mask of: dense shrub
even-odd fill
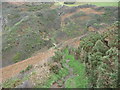
[[[93,48],[93,51],[99,51],[97,52],[105,53],[108,49],[108,47],[100,40],[98,40],[95,44]]]
[[[61,51],[59,52],[55,52],[55,54],[52,58],[54,62],[60,62],[61,61],[63,57],[63,53]]]
[[[77,59],[85,63],[86,67],[86,71],[88,76],[89,82],[90,87],[107,88],[109,87],[113,88],[117,87],[118,75],[118,48],[117,29],[114,28],[114,31],[111,27],[111,30],[109,30],[102,34],[93,34],[89,35],[82,39],[79,47],[77,51],[76,49],[76,53],[75,55]],[[109,36],[108,43],[104,42]]]
[[[102,88],[103,87],[107,88],[108,87],[112,87],[113,88],[117,87],[118,79],[118,52],[117,48],[113,47],[115,48],[111,48],[106,52],[106,56],[102,57],[102,59],[103,63],[102,61],[100,65],[98,68],[99,71],[98,74],[97,87]]]
[[[59,67],[56,65],[52,66],[51,65],[50,71],[56,74],[58,74],[59,70]]]
[[[100,36],[98,33],[91,33],[89,36],[81,40],[81,45],[80,43],[79,50],[82,46],[83,50],[84,50],[88,52],[88,51],[92,50],[92,48],[97,40],[102,40],[101,34]]]

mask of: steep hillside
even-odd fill
[[[97,7],[93,5],[84,5],[71,7],[55,5],[54,3],[23,3],[19,5],[20,4],[7,3],[3,3],[3,30],[2,34],[3,38],[2,42],[3,46],[3,67],[20,61],[28,58],[32,56],[36,51],[40,51],[42,48],[42,51],[70,38],[72,38],[83,34],[90,31],[96,31],[101,30],[105,27],[110,25],[112,23],[117,20],[117,7]]]
[[[75,38],[67,41],[57,46],[56,45],[56,49],[53,48],[46,52],[40,53],[33,57],[18,63],[9,66],[2,69],[3,71],[3,81],[4,79],[3,87],[8,88],[15,88],[13,87],[20,88],[70,88],[94,88],[109,88],[114,88],[118,87],[118,36],[118,29],[116,25],[119,25],[116,23],[114,24],[113,24],[109,27],[107,27],[107,30],[101,33],[96,32],[96,33],[93,32],[80,37]],[[80,43],[79,46],[76,43],[76,49],[73,44],[73,43],[77,42],[76,41]],[[11,73],[10,69],[11,70],[13,71]]]
[[[65,3],[44,3],[46,2],[40,3],[27,3],[29,2],[23,3],[10,3],[4,2],[2,10],[3,16],[3,20],[2,18],[3,23],[2,28],[3,26],[2,37],[2,68],[0,68],[0,72],[2,72],[3,77],[0,77],[3,83],[2,86],[4,88],[109,88],[107,87],[114,88],[119,87],[118,78],[118,52],[118,24],[119,26],[118,17],[118,7],[114,6],[115,5],[110,4],[110,6],[102,6],[99,4],[94,5],[86,3],[71,3],[73,4]],[[108,5],[104,3],[103,5]]]

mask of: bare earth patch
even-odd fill
[[[64,21],[64,19],[69,17],[75,14],[80,12],[81,11],[86,13],[87,14],[91,14],[91,13],[100,15],[103,14],[104,14],[104,12],[96,11],[91,8],[81,8],[76,11],[75,12],[66,14],[61,17],[61,21]]]
[[[0,69],[0,74],[2,71],[2,77],[0,77],[0,81],[1,79],[2,81],[3,82],[12,77],[13,77],[18,74],[23,70],[26,69],[27,66],[29,65],[33,65],[34,66],[38,64],[44,62],[42,63],[48,62],[46,60],[55,55],[55,53],[57,50],[53,48],[50,49],[43,52],[39,53],[32,57],[22,61],[14,64],[12,65],[10,65],[6,67]],[[84,35],[71,39],[68,40],[61,44],[59,49],[61,49],[66,46],[68,45],[69,46],[73,46],[71,47],[75,46],[73,47],[78,47],[80,38],[81,38],[87,35],[88,34],[84,34]],[[43,70],[45,69],[39,68],[37,69],[39,70]],[[48,69],[48,67],[44,67],[46,68],[47,71]]]
[[[18,5],[18,6],[24,4],[25,4],[24,0],[23,1],[23,3],[22,0],[21,1],[21,2],[9,2],[9,4]]]
[[[50,49],[50,50],[37,54],[37,55],[22,61],[9,66],[5,67],[1,69],[0,68],[0,72],[2,72],[2,77],[0,77],[0,80],[4,81],[7,80],[7,79],[12,77],[19,73],[19,72],[23,70],[29,65],[33,65],[41,61],[42,60],[44,60],[54,55],[55,50],[54,49]]]

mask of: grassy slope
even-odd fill
[[[116,2],[92,2],[86,3],[88,2],[82,3],[84,2],[78,2],[74,4],[64,4],[63,2],[59,2],[54,5],[63,5],[71,7],[76,6],[87,4],[90,4],[98,6],[118,6],[118,3]]]
[[[118,6],[118,3],[116,2],[93,2],[89,3],[97,6]]]
[[[75,60],[74,56],[69,54],[68,50],[66,49],[65,53],[66,55],[65,59],[67,60],[71,60],[68,62],[69,67],[73,69],[73,74],[76,75],[76,76],[68,78],[65,82],[65,87],[68,88],[86,88],[87,86],[88,81],[85,75],[85,67],[83,63],[82,65],[79,61]],[[74,87],[73,85],[74,83]]]

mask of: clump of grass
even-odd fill
[[[13,57],[13,62],[16,63],[20,61],[21,55],[22,54],[18,53]]]
[[[28,66],[25,70],[27,71],[31,69],[33,66],[32,65],[28,65]]]
[[[23,70],[19,73],[24,73],[30,70],[30,68],[31,70],[33,66],[32,65],[28,65],[25,70]]]
[[[83,64],[76,60],[75,59],[73,55],[70,55],[68,52],[70,51],[68,49],[64,49],[66,50],[64,51],[66,55],[65,58],[67,61],[69,58],[70,61],[66,64],[70,65],[68,66],[73,69],[73,71],[74,75],[78,75],[72,78],[68,78],[65,82],[65,87],[68,88],[86,88],[88,84],[88,80],[85,74],[85,68],[84,64]]]

